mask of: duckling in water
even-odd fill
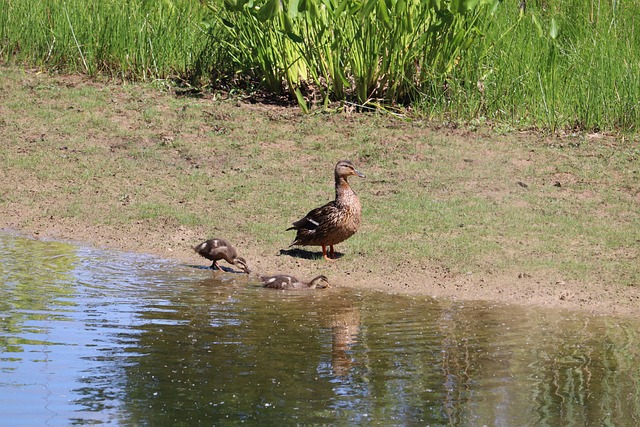
[[[268,288],[286,290],[320,289],[331,287],[326,276],[322,275],[317,276],[307,283],[303,282],[292,276],[288,275],[275,275],[273,276],[261,276],[262,284],[263,287]]]
[[[213,238],[193,247],[194,251],[206,259],[213,261],[211,268],[214,269],[221,269],[217,262],[220,260],[224,260],[231,264],[236,266],[249,275],[250,271],[244,258],[238,257],[236,249],[228,242],[223,239]]]
[[[296,237],[290,247],[295,245],[306,246],[321,246],[324,258],[328,260],[335,259],[334,246],[355,234],[361,224],[362,216],[362,209],[359,199],[348,183],[347,177],[354,175],[364,179],[365,175],[356,169],[353,163],[347,160],[341,160],[336,165],[334,170],[335,188],[335,200],[308,212],[305,217],[293,223],[293,226],[286,230],[297,230]],[[327,246],[329,246],[329,255],[327,255]]]

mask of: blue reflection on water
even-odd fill
[[[636,424],[639,418],[638,323],[630,320],[591,317],[573,313],[447,302],[342,289],[314,292],[282,292],[262,289],[244,275],[217,273],[147,256],[105,251],[58,242],[44,242],[0,233],[0,411],[5,425],[113,424],[117,425],[270,424],[280,423],[321,424],[429,425]]]

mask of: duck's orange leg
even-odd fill
[[[323,255],[324,258],[329,261],[335,261],[327,255],[327,249],[325,245],[322,245]],[[332,251],[332,247],[330,247],[330,251]]]
[[[336,259],[334,250],[334,246],[332,245],[330,245],[330,258],[334,260]]]

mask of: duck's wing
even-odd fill
[[[194,250],[202,256],[209,259],[222,258],[223,254],[228,253],[234,252],[236,250],[228,242],[222,239],[210,239],[194,247]]]
[[[332,217],[336,209],[334,200],[318,208],[314,209],[309,212],[302,218],[294,222],[291,227],[286,230],[299,229],[304,229],[312,231],[319,227],[326,219]]]
[[[288,289],[292,287],[294,283],[298,281],[296,278],[288,275],[276,275],[274,276],[261,277],[263,287],[267,288],[284,289]]]

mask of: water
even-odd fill
[[[42,242],[0,232],[0,412],[3,426],[111,424],[127,426],[258,425],[470,425],[474,426],[563,425],[638,425],[640,416],[639,321],[482,304],[467,304],[343,289],[309,292],[286,292],[262,289],[244,275],[223,274],[146,256],[104,251],[57,242]]]

